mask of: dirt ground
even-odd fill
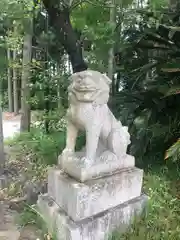
[[[40,234],[38,230],[35,226],[29,226],[22,228],[20,228],[17,224],[17,218],[19,213],[15,210],[12,210],[11,207],[10,201],[4,198],[3,196],[3,192],[0,188],[0,240],[42,240],[42,238],[40,238]],[[8,127],[12,127],[12,131],[11,129],[7,129],[7,127],[4,128],[4,131],[11,130],[13,135],[13,125],[20,122],[21,115],[15,115],[12,113],[7,112],[3,112],[3,127],[6,126],[6,122],[8,125]],[[7,151],[6,147],[4,151]]]

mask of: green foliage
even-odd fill
[[[32,110],[44,110],[45,108],[45,102],[47,101],[49,104],[49,111],[48,115],[50,116],[52,112],[52,111],[57,112],[57,116],[60,118],[64,113],[64,109],[67,108],[68,104],[68,99],[67,88],[69,84],[69,74],[67,73],[61,74],[62,69],[59,69],[57,73],[55,74],[51,74],[51,69],[53,65],[50,64],[46,70],[44,70],[43,65],[44,63],[41,61],[37,62],[39,61],[34,60],[33,63],[32,80],[30,85],[31,93],[31,98],[28,100],[30,101]],[[39,65],[38,69],[36,68],[37,64]],[[49,117],[47,115],[43,117]],[[58,109],[60,105],[60,109],[56,110]],[[45,93],[48,91],[48,94]],[[54,114],[53,112],[53,116],[54,118]]]
[[[28,205],[24,207],[23,212],[22,211],[18,217],[18,223],[23,227],[30,224],[32,225],[35,224],[40,228],[42,227],[42,221],[40,217],[40,213],[39,215],[38,212],[36,208],[36,206],[28,206]]]
[[[180,175],[178,174],[180,173],[176,166],[171,166],[171,170],[166,167],[162,168],[158,168],[156,165],[156,169],[148,169],[148,174],[146,171],[144,178],[144,189],[145,193],[149,196],[149,202],[145,213],[142,217],[137,217],[132,225],[125,234],[121,235],[117,232],[113,234],[115,235],[110,239],[113,240],[161,240],[159,239],[168,240],[178,240],[180,232],[179,227],[180,222],[179,215],[179,209],[180,205],[179,196],[179,184],[178,180]]]
[[[14,138],[7,141],[6,143],[14,148],[14,154],[17,159],[23,159],[24,157],[28,157],[28,159],[38,165],[38,164],[42,165],[51,165],[57,163],[57,158],[59,153],[63,150],[65,143],[65,133],[63,132],[59,132],[51,134],[53,135],[48,135],[46,134],[42,131],[38,129],[32,129],[30,133],[22,133]]]
[[[9,0],[2,0],[1,2],[1,6],[0,10],[1,18],[4,17],[5,20],[9,19],[19,21],[20,19],[21,23],[24,23],[29,16],[31,14],[34,7],[34,1],[25,0],[21,1]]]
[[[102,8],[102,5],[97,3],[96,7],[95,8],[94,4],[84,3],[83,5],[79,5],[79,7],[74,10],[72,16],[72,20],[73,26],[74,26],[80,31],[82,36],[81,38],[84,39],[90,43],[90,52],[84,52],[85,56],[87,59],[90,67],[94,69],[98,69],[104,71],[104,67],[102,63],[101,65],[102,69],[99,69],[100,66],[99,66],[98,62],[103,61],[104,63],[104,59],[107,63],[107,52],[109,47],[108,43],[110,40],[112,36],[112,32],[111,27],[109,23],[109,8]]]
[[[178,139],[166,152],[165,156],[165,160],[168,160],[166,159],[170,158],[174,161],[179,161],[180,159],[180,139]]]
[[[40,186],[44,186],[44,184],[47,180],[47,171],[50,166],[57,164],[58,156],[64,148],[65,144],[65,132],[63,131],[57,132],[50,135],[47,134],[39,128],[32,128],[29,133],[23,133],[19,134],[11,139],[6,140],[5,144],[8,146],[9,150],[8,155],[7,168],[10,169],[14,168],[18,170],[18,176],[13,179],[13,183],[8,186],[7,193],[8,196],[14,196],[18,197],[24,195],[24,185],[29,181],[33,184]]]
[[[179,106],[180,98],[179,75],[180,49],[179,8],[174,13],[167,7],[169,3],[165,0],[154,0],[147,3],[143,1],[134,1],[131,7],[132,1],[117,1],[116,16],[117,26],[109,24],[109,2],[101,0],[95,1],[73,1],[72,6],[71,18],[73,26],[80,31],[80,40],[88,45],[87,50],[83,52],[85,59],[89,62],[89,67],[107,73],[108,55],[108,49],[113,43],[118,54],[119,60],[114,71],[120,75],[115,80],[116,93],[111,98],[110,105],[117,118],[121,119],[122,123],[129,126],[132,138],[132,143],[129,150],[132,154],[138,156],[143,160],[141,164],[147,161],[152,163],[161,161],[165,162],[161,156],[168,149],[165,158],[170,158],[174,161],[179,160],[179,143],[180,115]],[[30,101],[32,109],[42,109],[43,113],[32,127],[31,132],[21,134],[8,142],[12,147],[12,161],[21,165],[20,170],[24,169],[31,180],[47,179],[47,167],[57,163],[57,158],[65,145],[65,129],[66,123],[63,118],[68,104],[67,99],[67,88],[69,84],[68,78],[70,73],[67,67],[67,58],[54,30],[50,28],[43,7],[40,12],[38,3],[34,18],[33,58],[31,67],[32,75],[30,86],[31,92],[31,97]],[[150,170],[145,175],[145,182],[144,189],[150,199],[148,214],[136,220],[131,229],[122,236],[116,235],[113,239],[122,239],[170,240],[179,239],[179,193],[177,180],[179,176],[178,165],[176,171],[166,167],[162,169]],[[21,65],[21,43],[27,20],[31,17],[33,7],[33,1],[28,1],[1,0],[0,19],[1,47],[18,48],[19,52],[20,64],[14,63],[9,65],[12,67]],[[23,224],[37,224],[39,214],[37,210],[27,207],[20,217]],[[78,139],[76,149],[79,150],[85,142],[85,137],[82,133]],[[0,61],[0,68],[6,69],[7,63],[4,52]],[[7,88],[6,80],[3,82],[4,93]],[[50,134],[45,133],[47,121]],[[6,94],[2,102],[5,106]],[[118,91],[121,86],[122,91]]]
[[[149,0],[149,5],[150,9],[152,9],[154,11],[158,11],[158,9],[161,13],[162,7],[162,6],[165,7],[167,7],[169,3],[169,1],[167,0],[151,0],[150,2]]]
[[[179,107],[178,103],[180,99],[179,90],[179,74],[178,70],[179,60],[179,53],[180,49],[178,43],[179,33],[176,29],[176,35],[171,36],[170,32],[177,24],[179,12],[174,13],[169,11],[165,8],[160,7],[157,11],[161,11],[161,17],[157,20],[156,13],[152,11],[152,7],[150,5],[135,17],[142,20],[140,26],[126,28],[123,33],[126,40],[126,47],[122,47],[121,56],[121,66],[120,74],[125,77],[120,79],[124,90],[116,94],[112,102],[112,108],[115,109],[115,114],[121,118],[125,124],[128,122],[132,137],[132,144],[130,149],[131,153],[139,156],[143,156],[150,153],[153,154],[156,152],[165,152],[179,137],[179,124],[180,120]],[[125,119],[124,114],[128,117]],[[127,44],[130,44],[128,49]]]
[[[77,8],[73,9],[72,14],[72,18],[71,16],[73,26],[80,32],[80,38],[83,43],[84,48],[84,56],[90,68],[103,72],[107,72],[108,58],[108,52],[109,48],[113,45],[119,45],[120,37],[121,39],[121,34],[118,29],[124,21],[124,16],[125,18],[127,8],[132,4],[133,0],[123,1],[125,0],[117,1],[113,1],[116,6],[116,14],[117,24],[110,23],[110,10],[112,6],[111,2],[108,2],[99,0],[97,1],[83,1],[79,4]]]
[[[41,230],[43,237],[44,240],[57,240],[55,232],[50,235],[48,229],[49,225],[47,221],[48,220],[45,220],[41,213],[39,211],[36,205],[32,205],[32,206],[27,205],[20,214],[17,220],[18,224],[22,227],[24,227],[27,225],[34,225]]]
[[[45,121],[48,121],[49,123],[49,130],[50,132],[61,131],[65,131],[66,127],[66,120],[62,117],[64,114],[64,109],[62,109],[59,113],[58,109],[57,111],[49,111],[49,113],[48,114],[44,113],[44,111],[41,112],[41,116],[40,114],[37,119],[38,121],[34,123],[35,127],[39,127],[43,132],[45,129]]]
[[[59,120],[59,126],[58,131],[56,128],[56,131],[51,133],[52,134],[46,134],[43,130],[38,124],[42,122],[37,123],[35,128],[32,128],[30,132],[28,133],[23,133],[19,134],[11,139],[6,140],[6,144],[12,147],[13,149],[13,154],[12,158],[19,160],[17,161],[25,159],[30,162],[33,163],[34,167],[41,167],[49,165],[57,164],[58,155],[61,153],[65,146],[65,129],[66,123],[62,118],[60,122]],[[84,134],[80,134],[77,140],[76,149],[78,150],[82,148],[82,147],[85,143],[85,138]]]

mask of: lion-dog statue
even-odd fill
[[[107,103],[109,98],[110,86],[111,80],[105,75],[97,71],[89,70],[80,72],[76,73],[71,76],[71,83],[68,89],[69,97],[69,107],[67,113],[67,127],[66,146],[61,155],[65,160],[70,156],[74,156],[77,136],[79,130],[84,130],[86,134],[86,139],[85,156],[82,157],[82,160],[86,166],[92,166],[96,160],[97,155],[96,154],[100,144],[104,149],[114,154],[119,158],[126,154],[127,148],[130,142],[130,136],[127,127],[122,126],[121,122],[116,120],[116,119],[108,107]]]

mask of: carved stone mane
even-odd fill
[[[69,108],[67,112],[67,117],[68,121],[67,128],[67,132],[66,147],[61,155],[65,162],[71,155],[71,157],[75,156],[75,147],[77,135],[79,130],[84,130],[86,134],[86,148],[81,152],[82,160],[87,166],[91,165],[103,156],[104,158],[104,152],[106,152],[108,157],[112,155],[118,159],[126,155],[127,147],[130,142],[130,136],[127,127],[123,127],[120,121],[117,121],[107,105],[109,97],[110,86],[111,80],[107,76],[99,72],[90,70],[87,70],[82,72],[76,73],[71,76],[71,83],[68,89],[69,95]]]

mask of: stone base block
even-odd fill
[[[130,201],[97,215],[92,218],[88,218],[80,221],[75,222],[69,218],[65,212],[61,209],[59,207],[48,195],[39,196],[38,205],[39,209],[49,229],[53,236],[55,236],[57,240],[107,240],[114,230],[118,230],[120,232],[124,232],[132,221],[134,216],[141,213],[145,206],[148,199],[148,196],[143,195]]]
[[[119,171],[119,169],[129,168],[133,168],[135,165],[135,159],[134,157],[130,155],[126,155],[120,158],[120,159],[115,156],[114,154],[107,151],[104,151],[99,158],[97,158],[93,165],[87,167],[81,159],[84,155],[83,153],[80,157],[65,159],[63,162],[60,157],[59,161],[61,168],[69,175],[81,182],[84,182],[88,180],[105,176],[111,173],[111,174],[117,171]]]
[[[141,191],[143,176],[143,170],[137,168],[127,169],[122,170],[117,173],[113,175],[102,178],[91,180],[84,183],[80,183],[69,176],[61,170],[58,170],[53,168],[49,170],[48,179],[48,195],[53,198],[58,205],[75,221],[81,220],[95,215],[123,203],[140,196],[141,195]]]

